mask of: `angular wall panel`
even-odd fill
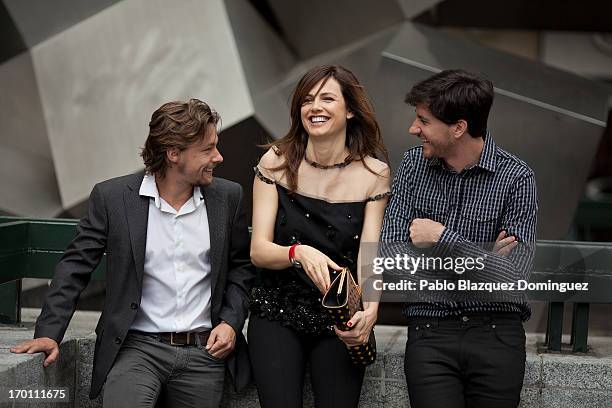
[[[441,3],[441,0],[397,0],[404,14],[405,19],[411,19],[419,15],[429,9],[435,6],[439,3]]]
[[[372,1],[368,0],[341,0],[331,1],[321,0],[301,1],[269,0],[269,3],[277,18],[292,47],[300,57],[307,58],[315,55],[355,41],[361,38],[398,23],[404,20],[403,10],[395,0]]]
[[[63,206],[69,207],[85,198],[95,182],[134,171],[143,165],[138,155],[146,137],[151,113],[165,101],[198,97],[208,102],[221,113],[225,127],[252,115],[252,105],[223,1],[181,1],[181,8],[172,3],[159,0],[125,0],[38,45],[32,50]]]
[[[22,36],[8,10],[0,0],[0,63],[5,61],[26,51],[27,47]]]
[[[0,138],[0,210],[7,213],[47,217],[55,215],[61,208],[54,168],[46,128],[30,54],[26,52],[0,65]]]
[[[31,47],[68,28],[90,17],[100,11],[121,0],[50,0],[2,0],[9,11],[24,39],[27,46]]]
[[[242,0],[226,0],[225,2],[229,18],[242,64],[242,68],[246,77],[251,93],[256,95],[276,85],[281,78],[298,62],[286,44],[270,26],[266,23],[249,2]]]
[[[287,130],[288,117],[283,113],[289,109],[286,97],[279,98],[279,94],[275,91],[286,78],[287,72],[291,72],[298,62],[297,58],[291,51],[285,41],[279,37],[277,32],[270,28],[249,2],[241,0],[226,0],[226,5],[241,61],[252,99],[255,119],[262,128],[266,129],[269,137],[277,137]]]
[[[518,95],[523,95],[534,100],[601,122],[605,121],[607,113],[606,103],[608,92],[606,88],[594,81],[526,59],[510,55],[481,45],[463,38],[446,34],[432,28],[417,24],[403,23],[401,32],[385,52],[389,56],[395,57],[399,60],[413,61],[418,65],[436,68],[462,68],[470,71],[486,73],[496,86]]]

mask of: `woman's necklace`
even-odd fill
[[[347,156],[343,162],[327,165],[320,164],[307,158],[308,157],[304,156],[304,160],[310,165],[315,168],[326,170],[327,169],[341,168],[345,167],[351,163],[353,159],[351,159]]]

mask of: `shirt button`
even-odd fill
[[[462,319],[463,322],[467,322],[469,321],[469,317],[467,316],[463,316]]]
[[[115,343],[119,345],[120,343],[121,345],[122,341],[121,337],[116,337],[114,341],[115,341]]]
[[[306,213],[305,216],[306,218],[310,218],[310,214],[308,213]]]
[[[138,304],[134,302],[132,304],[131,302],[130,308],[134,310],[138,309]]]

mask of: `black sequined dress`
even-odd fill
[[[297,242],[314,247],[328,256],[341,267],[349,267],[356,280],[357,262],[361,232],[364,220],[365,205],[368,201],[383,198],[386,194],[357,202],[331,202],[290,192],[283,186],[276,184],[279,200],[274,232],[274,243],[284,246],[289,246]],[[253,288],[250,308],[252,313],[276,321],[301,333],[311,335],[333,335],[332,322],[328,314],[321,305],[321,293],[303,270],[291,267],[283,270],[272,270],[262,269],[260,275],[261,279]],[[256,175],[263,181],[270,184],[275,183],[261,174],[256,167]],[[333,281],[335,272],[330,276]]]

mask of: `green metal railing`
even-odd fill
[[[21,279],[26,278],[36,278],[49,279],[53,278],[54,268],[58,262],[69,243],[75,235],[77,220],[59,219],[46,220],[8,217],[0,217],[0,323],[15,324],[21,321],[20,311],[21,307]],[[106,262],[105,257],[92,275],[92,280],[105,280],[104,273],[106,267]]]
[[[527,295],[530,300],[543,301],[548,302],[548,314],[545,345],[548,351],[560,351],[563,329],[564,305],[568,303],[573,304],[571,339],[570,343],[574,352],[587,352],[588,329],[589,313],[590,304],[601,303],[612,303],[612,243],[557,241],[538,241],[537,245],[533,271],[529,282],[561,282],[588,283],[588,291],[569,291],[565,292],[547,291],[527,291]]]
[[[587,352],[589,305],[593,303],[612,303],[612,243],[575,242],[561,241],[538,241],[534,269],[531,276],[531,282],[545,282],[549,279],[554,281],[581,282],[589,283],[589,292],[547,292],[527,291],[527,297],[532,300],[548,302],[548,316],[545,347],[550,351],[560,351],[563,328],[563,312],[565,303],[572,303],[574,307],[573,312],[571,346],[574,352]],[[52,279],[54,268],[68,244],[75,235],[76,220],[47,220],[0,217],[0,323],[16,324],[20,322],[20,314],[21,278],[37,278]],[[104,280],[105,258],[94,272],[92,280]]]

